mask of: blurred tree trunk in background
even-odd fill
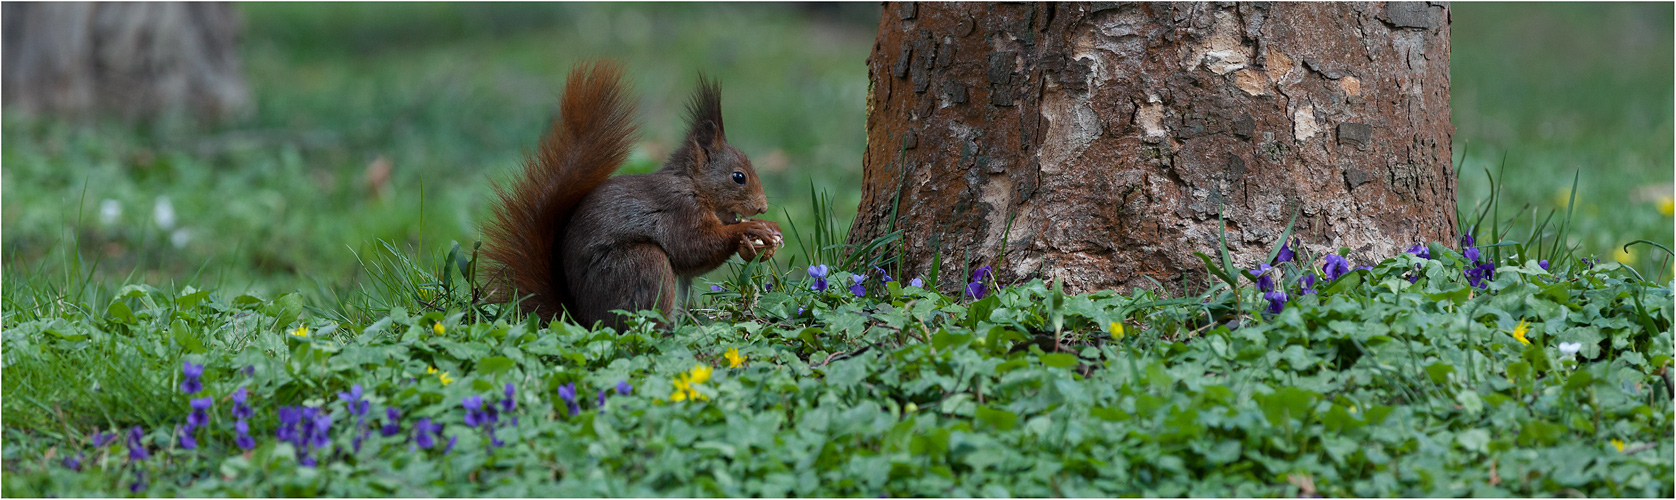
[[[941,289],[958,288],[961,268],[993,265],[1002,283],[1035,277],[1064,280],[1067,291],[1145,287],[1149,276],[1179,291],[1196,288],[1206,275],[1192,251],[1217,252],[1219,210],[1237,264],[1251,266],[1276,244],[1295,210],[1301,209],[1294,237],[1318,253],[1348,246],[1357,265],[1392,256],[1419,240],[1454,241],[1456,184],[1452,170],[1449,77],[1449,8],[1445,5],[1410,3],[1137,4],[903,3],[885,5],[871,57],[863,199],[849,236],[853,244],[904,228],[904,278],[927,274],[935,251],[944,255]]]
[[[243,26],[231,5],[223,3],[6,3],[0,6],[4,20],[3,56],[3,102],[8,111],[81,117],[110,115],[129,120],[150,120],[183,111],[211,120],[228,117],[247,108],[250,94],[240,68],[236,43]]]

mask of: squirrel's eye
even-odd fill
[[[732,179],[738,184],[742,185],[746,183],[746,177],[744,173],[736,171],[732,173]]]

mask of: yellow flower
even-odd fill
[[[1117,340],[1123,338],[1125,334],[1125,330],[1123,324],[1120,322],[1111,322],[1109,325],[1109,330],[1112,336],[1113,340]]]
[[[1616,261],[1626,265],[1634,263],[1635,258],[1635,254],[1633,250],[1628,250],[1621,246],[1619,246],[1614,250],[1614,254],[1613,256]]]
[[[1660,213],[1666,216],[1671,216],[1676,215],[1676,199],[1666,196],[1659,199],[1658,204],[1658,209]]]
[[[738,368],[743,365],[746,358],[740,354],[737,348],[730,348],[725,354],[725,358],[728,360],[730,368]]]
[[[673,402],[683,401],[687,399],[687,393],[692,391],[690,385],[685,379],[685,374],[677,376],[673,382],[675,389],[669,398]]]
[[[698,384],[706,382],[711,378],[712,368],[707,365],[701,365],[697,365],[691,370],[689,379],[692,384]]]
[[[307,327],[304,325],[298,328],[289,334],[300,337],[307,337],[309,332]]]
[[[445,326],[439,322],[433,324],[433,330],[435,334],[440,336],[444,334],[446,330]]]
[[[437,369],[433,366],[428,366],[426,370],[426,374],[437,374],[439,380],[443,385],[447,385],[454,381],[449,372],[442,372],[439,374]]]
[[[675,389],[669,399],[673,402],[689,400],[709,400],[708,396],[696,390],[694,385],[710,380],[712,369],[706,365],[696,365],[690,372],[678,374],[673,381]]]
[[[1620,452],[1624,452],[1624,442],[1618,439],[1611,439],[1610,444],[1616,448]]]
[[[1512,332],[1512,336],[1524,345],[1529,345],[1530,343],[1526,335],[1528,331],[1528,325],[1525,320],[1521,319]]]

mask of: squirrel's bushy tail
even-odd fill
[[[560,116],[543,138],[537,151],[527,157],[523,174],[510,189],[497,182],[493,188],[500,199],[488,224],[484,228],[484,256],[493,261],[487,270],[490,288],[501,302],[528,296],[522,303],[524,310],[535,312],[544,319],[557,318],[571,301],[558,252],[569,216],[581,199],[602,183],[626,160],[634,140],[633,103],[627,98],[621,82],[623,70],[612,62],[579,63],[569,74],[560,103]]]

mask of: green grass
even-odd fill
[[[868,271],[837,249],[858,199],[865,66],[876,7],[838,12],[841,22],[811,20],[795,7],[771,5],[248,4],[245,61],[258,103],[253,114],[216,127],[81,125],[6,115],[3,124],[4,264],[0,450],[5,496],[120,495],[143,469],[149,496],[523,496],[876,496],[1300,496],[1669,496],[1673,495],[1672,290],[1662,251],[1638,244],[1624,267],[1611,252],[1636,238],[1671,244],[1671,222],[1652,201],[1671,194],[1670,5],[1455,5],[1452,61],[1463,218],[1498,271],[1484,289],[1468,286],[1461,254],[1434,243],[1429,261],[1402,254],[1301,294],[1296,263],[1279,266],[1293,301],[1272,315],[1250,281],[1234,278],[1195,297],[1102,293],[1066,297],[1040,281],[990,289],[978,301],[869,279],[864,299],[849,294],[850,271]],[[468,259],[492,179],[510,175],[554,111],[553,94],[573,60],[611,56],[625,62],[641,96],[645,139],[628,168],[644,171],[678,134],[678,109],[700,68],[722,79],[731,140],[754,158],[790,244],[772,264],[719,269],[694,321],[665,334],[642,325],[621,333],[521,320],[472,302],[450,242]],[[353,420],[336,394],[357,383],[367,390],[373,428],[398,407],[406,433],[420,416],[440,422],[456,449],[411,450],[405,438],[372,435],[354,452]],[[319,467],[299,467],[300,450],[274,439],[278,406],[326,407],[336,423]],[[170,430],[186,421],[189,397],[179,391],[182,361],[207,364],[204,394],[218,398],[197,450],[180,449]],[[465,423],[461,400],[475,394],[497,403],[507,382],[517,390],[519,426],[499,428],[500,448]],[[129,465],[124,443],[91,448],[92,434],[140,425],[153,458]],[[230,392],[252,391],[255,451],[235,448]],[[708,401],[670,402],[677,382],[697,364],[716,368],[697,389]],[[831,290],[815,293],[799,268],[813,259],[834,264]],[[367,190],[362,172],[381,156],[394,167],[389,186]],[[175,207],[176,227],[159,228],[152,213],[160,195]],[[593,396],[622,380],[635,388],[598,409]],[[557,389],[575,383],[581,412],[571,417]],[[123,207],[115,222],[100,220],[105,199]],[[748,358],[742,368],[727,368],[730,347]],[[63,466],[65,456],[81,456],[82,472]],[[1591,269],[1574,258],[1603,256]]]
[[[1488,198],[1491,184],[1484,172],[1498,173],[1505,161],[1507,180],[1500,183],[1504,218],[1527,205],[1526,224],[1539,223],[1549,211],[1565,212],[1574,175],[1579,174],[1573,233],[1567,243],[1579,246],[1581,254],[1623,259],[1650,276],[1672,277],[1667,253],[1647,246],[1633,246],[1630,255],[1616,255],[1622,245],[1642,238],[1671,245],[1674,225],[1670,215],[1659,212],[1658,203],[1676,194],[1673,184],[1673,92],[1676,88],[1672,34],[1673,7],[1669,4],[1462,4],[1453,5],[1451,71],[1456,155],[1464,158],[1459,165],[1461,206]],[[1528,224],[1514,233],[1528,234]]]
[[[253,114],[205,131],[182,127],[130,128],[113,125],[87,127],[7,115],[4,124],[4,248],[9,269],[58,262],[47,257],[78,243],[85,263],[99,262],[96,284],[120,282],[131,273],[145,283],[183,282],[202,268],[204,282],[272,294],[303,289],[313,303],[328,303],[364,281],[354,256],[379,250],[378,239],[427,254],[454,241],[471,243],[488,208],[490,180],[510,178],[556,112],[556,95],[571,64],[586,58],[611,57],[624,63],[641,106],[642,140],[625,172],[651,171],[681,136],[683,105],[702,70],[721,80],[729,140],[752,157],[771,199],[767,219],[811,225],[811,184],[831,193],[838,220],[847,225],[859,200],[859,177],[870,22],[855,23],[853,14],[820,21],[785,5],[474,5],[468,4],[334,5],[242,4],[249,30],[242,52],[256,102]],[[153,206],[166,195],[191,239],[181,249],[152,221]],[[388,159],[393,172],[387,187],[373,192],[365,182],[367,167],[380,158]],[[121,217],[107,225],[97,216],[106,198],[122,207]],[[612,37],[590,32],[612,25]]]

